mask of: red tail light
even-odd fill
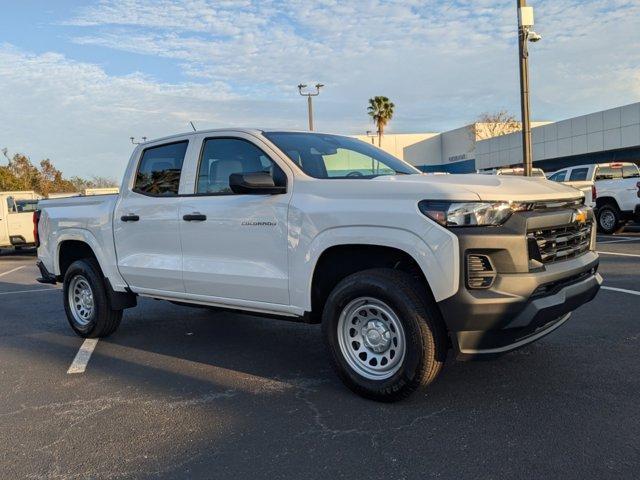
[[[36,247],[39,247],[40,245],[38,229],[38,225],[40,217],[40,213],[42,213],[38,210],[33,211],[33,232],[34,240]]]
[[[597,190],[595,184],[591,186],[592,196],[592,202],[595,202],[597,197]]]

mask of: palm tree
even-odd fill
[[[369,99],[369,105],[367,109],[369,116],[371,116],[377,128],[378,138],[378,146],[381,147],[381,140],[385,127],[393,117],[394,109],[395,105],[385,96],[376,96]]]

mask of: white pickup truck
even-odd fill
[[[37,207],[39,196],[33,191],[0,191],[0,248],[13,247],[19,249],[25,247],[30,247],[34,246],[34,236],[33,215]]]
[[[232,129],[182,134],[141,144],[132,153],[119,195],[42,201],[37,218],[40,282],[64,282],[64,303],[70,326],[82,337],[101,337],[113,333],[120,324],[123,309],[135,306],[137,296],[236,310],[321,324],[332,362],[346,386],[365,397],[386,401],[396,400],[437,378],[450,348],[461,358],[503,353],[535,341],[562,325],[573,310],[595,297],[600,285],[592,210],[583,206],[582,193],[561,184],[511,176],[465,175],[428,176],[370,144],[344,136],[302,132]]]
[[[625,222],[632,220],[640,221],[640,169],[633,163],[617,162],[613,163],[590,164],[575,166],[560,170],[550,175],[549,180],[560,182],[582,190],[587,189],[593,191],[590,197],[586,191],[587,203],[594,200],[598,227],[601,232],[609,234],[616,233]]]

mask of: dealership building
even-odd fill
[[[635,162],[640,165],[640,102],[555,122],[532,122],[532,137],[534,166],[549,172],[571,165],[617,161]],[[477,123],[442,133],[404,134],[385,134],[382,141],[383,149],[426,172],[440,171],[454,173],[469,173],[481,170],[522,165],[522,132],[517,132],[486,138],[488,130],[484,124]],[[377,138],[358,136],[361,140],[377,142]]]

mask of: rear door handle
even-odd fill
[[[207,218],[206,215],[197,213],[192,213],[194,214],[187,214],[183,216],[183,220],[188,221],[206,221]]]
[[[139,221],[139,216],[134,214],[128,214],[130,215],[125,215],[121,216],[121,221],[126,222],[134,222]]]

